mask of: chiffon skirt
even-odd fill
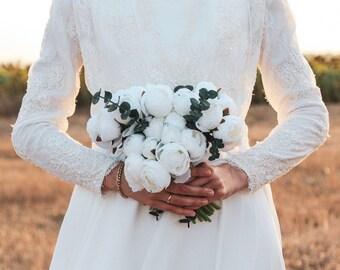
[[[265,185],[254,193],[250,193],[246,190],[240,192],[223,201],[221,211],[216,211],[212,218],[212,222],[192,224],[189,229],[185,224],[178,223],[180,216],[165,212],[158,221],[148,213],[148,206],[144,206],[131,199],[124,199],[118,194],[112,192],[103,198],[79,186],[75,186],[65,217],[60,230],[50,267],[51,270],[184,270],[217,270],[221,269],[240,270],[278,270],[285,269],[282,253],[280,229],[272,196],[270,185]]]

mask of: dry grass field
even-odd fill
[[[324,270],[340,270],[340,153],[340,105],[330,105],[331,125],[331,136],[325,145],[288,174],[272,184],[274,197],[281,224],[283,240],[283,248],[288,270],[307,270],[311,269]],[[73,186],[52,176],[34,166],[21,160],[15,155],[10,142],[10,125],[15,119],[0,119],[0,251],[0,270],[27,270],[34,269],[39,270],[48,269],[55,242]],[[263,139],[276,123],[276,116],[268,106],[252,107],[247,120],[250,127],[250,135],[252,144]],[[89,146],[89,140],[84,131],[87,115],[79,114],[71,118],[70,131],[71,135],[85,144]]]

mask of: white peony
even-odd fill
[[[132,153],[141,155],[142,153],[142,148],[145,137],[143,135],[139,134],[132,134],[131,136],[127,137],[123,144],[123,150],[126,156],[128,156],[132,154]]]
[[[175,178],[174,182],[177,183],[186,183],[191,177],[191,169],[189,168],[184,174]]]
[[[137,125],[136,121],[135,123],[134,123],[123,131],[122,133],[122,137],[124,137],[124,138],[129,136],[135,133],[135,131],[134,130]]]
[[[152,118],[150,121],[148,126],[143,132],[146,136],[147,137],[153,137],[159,140],[161,139],[163,127],[164,127],[164,120],[157,118]]]
[[[232,98],[228,95],[225,93],[219,93],[218,96],[218,102],[221,106],[223,110],[227,108],[229,109],[229,113],[232,115],[237,115],[239,114],[239,110],[236,104]]]
[[[145,91],[144,87],[140,86],[133,86],[125,90],[125,95],[127,95],[131,96],[135,99],[139,101],[140,101],[142,96]]]
[[[235,146],[241,142],[243,131],[245,124],[243,119],[239,117],[231,115],[230,115],[223,117],[223,120],[221,124],[217,127],[217,131],[214,131],[213,134],[214,138],[221,139],[222,139],[224,144],[231,146]]]
[[[180,142],[181,138],[181,132],[177,127],[169,125],[165,125],[162,132],[161,141],[164,144],[176,142]]]
[[[139,100],[134,97],[135,96],[129,95],[125,92],[127,91],[119,91],[113,96],[112,101],[116,103],[119,101],[119,105],[123,103],[124,102],[126,102],[130,104],[130,108],[131,110],[136,109],[138,112],[140,116],[141,114],[141,108]],[[121,114],[119,110],[119,108],[116,109],[116,110],[112,112],[112,113],[114,117],[117,121],[118,122],[125,125],[132,119],[129,116],[127,119],[123,119],[121,118]]]
[[[152,137],[147,137],[143,143],[142,150],[142,152],[143,156],[148,159],[155,159],[156,148],[159,141],[156,138]]]
[[[184,175],[189,168],[190,166],[190,158],[187,150],[181,145],[177,143],[170,143],[168,144],[161,145],[157,148],[156,153],[156,155],[157,159],[167,171],[176,176]]]
[[[196,162],[202,159],[205,154],[206,150],[206,139],[204,135],[200,132],[196,130],[188,129],[184,129],[181,133],[181,144],[186,148],[189,153],[191,162]]]
[[[144,95],[143,95],[141,99],[142,111],[147,115],[151,114],[153,116],[160,118],[164,117],[170,113],[173,107],[172,102],[173,104],[173,92],[169,86],[160,84],[157,85],[153,84],[149,84],[145,87],[146,91]]]
[[[184,130],[186,125],[186,120],[181,116],[175,112],[171,112],[165,119],[165,124],[168,124],[169,126],[173,126],[175,127],[180,131]]]
[[[119,138],[121,134],[121,128],[119,124],[113,117],[113,115],[103,108],[95,115],[88,120],[87,125],[87,131],[91,138],[94,143],[103,148],[107,148],[111,145],[111,141],[115,140]]]
[[[211,90],[217,91],[219,89],[211,82],[202,82],[198,83],[195,89],[195,91],[198,95],[199,94],[199,90],[203,88],[207,89],[208,91]]]
[[[133,192],[137,192],[142,190],[144,188],[142,184],[141,178],[141,174],[143,166],[143,162],[146,160],[140,155],[132,153],[125,159],[124,171],[125,177],[129,185]]]
[[[191,102],[190,99],[193,98],[198,99],[198,95],[194,92],[186,88],[180,88],[175,94],[174,92],[173,101],[174,110],[181,116],[188,115],[190,111]]]
[[[203,111],[202,110],[203,116],[200,117],[196,123],[196,127],[203,132],[207,132],[215,128],[221,123],[223,116],[223,110],[221,106],[217,101],[216,99],[209,101],[211,107],[207,110]]]
[[[171,176],[167,170],[157,161],[153,160],[146,160],[143,162],[143,166],[141,172],[141,178],[143,187],[148,191],[152,193],[162,192],[161,191],[169,186],[171,182]]]

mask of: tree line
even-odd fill
[[[18,63],[10,63],[0,65],[0,116],[9,116],[17,114],[24,94],[25,94],[29,68],[29,66],[23,66]],[[322,55],[317,56],[306,56],[307,59],[313,70],[316,75],[317,84],[320,88],[324,101],[328,103],[335,103],[340,102],[340,56]],[[77,108],[83,108],[90,105],[91,96],[87,90],[84,78],[84,71],[82,70],[81,75],[81,88],[77,100]],[[265,94],[264,92],[260,73],[258,71],[252,102],[252,104],[261,104],[266,103]]]

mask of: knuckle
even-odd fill
[[[179,192],[183,193],[187,193],[188,191],[188,190],[187,186],[183,185],[179,185],[181,186],[178,186],[179,190]]]
[[[215,192],[215,196],[218,197],[224,197],[226,194],[223,190],[219,189]]]
[[[173,196],[171,199],[171,203],[174,204],[179,204],[180,200],[181,199],[177,196]]]
[[[156,205],[155,201],[148,199],[146,202],[146,204],[152,207],[155,207]]]
[[[170,211],[171,212],[172,211],[172,207],[168,205],[164,205],[163,209],[164,208],[163,210],[166,211]]]

